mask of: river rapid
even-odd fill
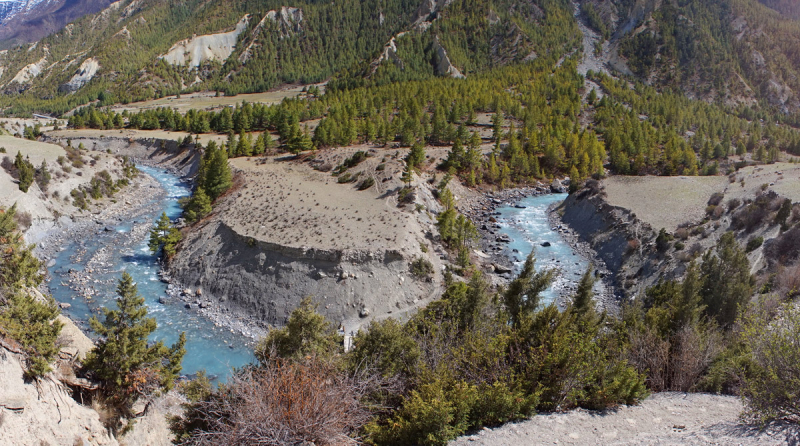
[[[67,239],[48,264],[50,294],[62,305],[63,311],[85,331],[88,331],[88,320],[93,314],[102,320],[102,307],[115,308],[116,287],[123,271],[129,272],[136,283],[140,294],[144,297],[150,316],[156,318],[158,329],[150,336],[150,341],[163,341],[168,345],[174,343],[182,332],[186,333],[187,341],[182,374],[191,375],[203,370],[211,377],[223,380],[229,376],[233,367],[240,367],[253,361],[252,340],[225,328],[219,327],[184,302],[167,294],[168,285],[159,277],[160,267],[157,257],[151,254],[147,245],[150,228],[163,211],[173,220],[182,213],[177,200],[190,194],[190,186],[171,173],[158,168],[138,166],[141,172],[155,179],[162,190],[154,190],[153,197],[144,207],[145,211],[129,221],[121,221],[114,225],[101,226],[92,236]]]
[[[562,304],[574,291],[579,280],[590,266],[589,260],[584,256],[579,254],[552,223],[549,210],[567,198],[568,194],[553,194],[529,196],[522,199],[513,206],[497,207],[497,224],[501,227],[497,232],[508,236],[511,240],[506,246],[504,254],[512,260],[516,274],[520,271],[529,253],[534,251],[536,260],[535,267],[537,271],[552,269],[556,272],[553,284],[542,295],[544,305],[555,301]],[[602,293],[604,285],[599,280],[595,286],[595,293]]]

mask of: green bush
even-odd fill
[[[366,426],[365,430],[375,443],[385,445],[418,445],[433,446],[446,445],[448,441],[464,433],[469,427],[470,413],[477,400],[477,388],[463,382],[457,382],[449,386],[441,379],[435,379],[412,391],[400,410],[384,424],[372,423]]]
[[[20,343],[27,354],[26,362],[27,366],[26,374],[30,377],[40,377],[50,371],[50,364],[60,350],[56,343],[63,324],[55,319],[59,312],[58,308],[52,298],[43,303],[38,301],[30,294],[21,291],[13,294],[5,305],[0,305],[0,334],[10,337]]]
[[[368,189],[373,186],[375,182],[373,177],[367,177],[358,184],[357,188],[360,192],[361,191]]]
[[[746,247],[746,252],[751,252],[757,249],[763,245],[764,239],[761,235],[757,237],[751,237],[748,241]]]
[[[429,261],[423,257],[416,257],[410,264],[410,270],[411,274],[418,278],[425,279],[430,278],[434,272],[434,268],[430,261]]]
[[[342,338],[336,332],[334,328],[325,318],[316,311],[316,306],[310,298],[305,298],[291,314],[288,322],[284,328],[271,330],[267,336],[259,341],[255,348],[255,356],[263,365],[277,358],[301,358],[311,356],[329,357],[340,352],[342,345]]]
[[[766,311],[756,311],[744,321],[743,339],[753,358],[754,367],[751,373],[747,374],[742,391],[746,404],[746,415],[764,423],[778,419],[788,419],[797,422],[800,417],[800,399],[797,394],[800,387],[800,350],[797,343],[800,338],[800,308],[791,303],[782,307],[777,317],[773,319]]]

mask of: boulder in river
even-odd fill
[[[550,247],[551,245],[552,244],[548,241],[546,241],[539,244],[543,247]]]
[[[567,191],[565,187],[562,183],[562,182],[555,178],[551,184],[550,188],[553,193],[564,193]]]

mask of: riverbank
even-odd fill
[[[150,340],[173,344],[182,331],[187,335],[187,355],[184,361],[184,373],[191,374],[204,369],[213,377],[229,377],[232,367],[240,367],[252,361],[252,343],[266,332],[251,322],[227,317],[224,310],[197,300],[189,301],[176,295],[176,286],[168,283],[167,277],[160,277],[161,266],[149,252],[146,242],[154,221],[162,211],[175,220],[180,214],[179,198],[189,193],[189,186],[177,175],[167,173],[163,166],[154,168],[139,165],[142,173],[112,199],[98,205],[99,212],[61,219],[57,222],[37,221],[28,232],[27,238],[38,243],[35,253],[47,267],[49,277],[42,289],[54,297],[61,307],[63,313],[85,332],[89,332],[88,319],[92,316],[100,316],[103,307],[114,307],[114,290],[122,270],[132,274],[151,316],[157,318],[158,328]]]
[[[502,218],[499,209],[506,208],[524,209],[526,206],[520,202],[528,198],[547,196],[564,190],[560,184],[546,185],[541,183],[528,187],[508,189],[497,192],[477,192],[462,198],[459,204],[459,211],[470,218],[478,231],[479,237],[479,246],[474,252],[489,275],[490,282],[495,285],[505,285],[513,278],[516,272],[515,262],[523,261],[526,254],[517,249],[511,250],[508,245],[513,243],[501,224],[511,225],[520,230],[521,222]],[[560,221],[560,216],[556,209],[558,204],[552,204],[546,211],[549,229],[560,237],[581,260],[592,267],[596,279],[595,294],[599,309],[614,312],[618,310],[618,300],[615,296],[614,289],[607,279],[610,275],[609,269],[585,241],[569,227]],[[573,277],[569,283],[557,289],[555,301],[559,308],[565,308],[574,293],[578,277]],[[547,247],[533,247],[539,252]]]

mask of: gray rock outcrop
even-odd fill
[[[291,312],[304,297],[311,296],[319,305],[318,311],[336,323],[344,322],[348,330],[357,328],[367,316],[401,315],[437,295],[434,284],[413,278],[409,273],[409,262],[399,252],[390,250],[331,250],[289,247],[261,241],[239,235],[225,224],[213,219],[191,232],[182,243],[180,251],[170,264],[170,275],[181,284],[181,288],[202,289],[204,297],[211,297],[224,309],[266,324],[281,326],[285,324]]]

